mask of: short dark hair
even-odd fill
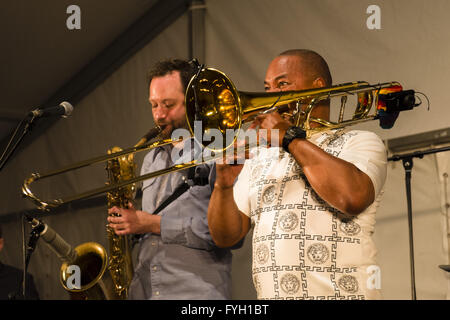
[[[327,63],[323,57],[316,52],[308,49],[293,49],[282,52],[279,56],[293,55],[298,56],[303,60],[306,70],[304,70],[308,75],[312,82],[319,77],[323,79],[327,87],[332,85],[332,77]]]
[[[0,238],[2,238],[2,227],[0,223]]]
[[[161,77],[169,74],[177,70],[180,74],[180,78],[183,89],[185,91],[189,83],[190,79],[194,76],[197,71],[195,65],[185,60],[177,59],[166,59],[168,60],[163,60],[156,63],[154,65],[147,73],[147,81],[148,87],[154,77]]]

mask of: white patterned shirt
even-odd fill
[[[380,299],[380,273],[375,261],[376,249],[372,239],[374,229],[376,208],[378,207],[387,171],[386,149],[381,139],[373,133],[365,131],[341,129],[314,134],[309,140],[330,154],[353,164],[370,177],[374,187],[376,200],[363,212],[356,216],[349,216],[333,208],[320,198],[310,186],[301,168],[292,156],[281,148],[262,148],[254,149],[254,157],[246,161],[234,187],[234,199],[239,209],[250,218],[254,226],[253,241],[253,260],[252,273],[258,299]]]

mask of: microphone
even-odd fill
[[[71,115],[72,111],[73,111],[73,107],[69,102],[65,101],[61,102],[58,106],[42,109],[38,108],[34,110],[30,111],[29,115],[36,117],[43,117],[60,116],[64,118],[66,118]]]
[[[77,256],[76,252],[71,245],[66,242],[59,234],[46,224],[34,218],[31,223],[37,227],[40,225],[43,226],[43,230],[40,233],[40,235],[50,248],[58,257],[61,261],[70,263],[76,260]]]

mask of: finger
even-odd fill
[[[135,210],[134,204],[130,201],[128,203],[128,208],[134,210]]]
[[[254,121],[255,122],[257,122],[260,127],[268,115],[271,115],[269,114],[259,114],[261,115],[257,115]]]
[[[115,230],[115,233],[120,236],[123,236],[129,234],[131,233],[127,230],[123,229],[124,230]]]
[[[113,224],[109,223],[111,224],[107,224],[107,227],[112,229],[114,232],[119,229],[119,225],[117,224]]]
[[[258,127],[259,123],[259,122],[255,120],[255,121],[252,122],[248,128],[248,130],[252,129],[256,129]]]
[[[122,229],[119,224],[111,224],[111,223],[106,226],[111,229],[116,233],[118,233],[116,232]]]
[[[270,114],[266,115],[265,114],[263,119],[262,117],[260,120],[258,131],[262,130],[266,130],[271,128],[272,126],[272,122],[271,124],[270,118],[268,118]]]
[[[256,115],[253,121],[249,127],[248,129],[254,129],[258,128],[261,124],[261,123],[264,119],[264,115],[262,114],[258,115]]]
[[[112,224],[116,224],[115,225],[122,223],[123,221],[122,217],[118,217],[110,216],[106,219]]]
[[[129,228],[128,228],[123,225],[118,225],[114,227],[113,228],[114,232],[118,235],[123,235],[131,233]]]
[[[284,119],[283,120],[290,122],[292,118],[292,115],[288,113],[284,113],[280,116]]]
[[[117,216],[120,216],[122,211],[122,208],[120,208],[116,206],[115,206],[108,210],[108,213],[111,215]]]

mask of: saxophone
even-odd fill
[[[115,293],[119,299],[126,299],[128,292],[128,288],[131,282],[133,275],[133,266],[131,252],[131,240],[129,236],[117,236],[112,228],[107,227],[107,231],[109,246],[109,271],[114,284],[114,289]],[[108,184],[116,184],[123,181],[129,180],[135,177],[136,165],[134,161],[134,154],[128,154],[108,161],[106,169],[108,173]],[[136,192],[136,184],[129,184],[107,194],[107,202],[108,208],[115,206],[124,208],[128,208],[128,203],[134,199]],[[160,127],[154,127],[134,146],[139,147],[159,134],[161,131]],[[108,150],[108,154],[112,154],[123,150],[119,147],[114,147]]]
[[[133,273],[133,266],[132,261],[130,240],[128,236],[122,236],[116,235],[113,229],[108,226],[107,231],[109,246],[109,259],[108,268],[114,284],[114,291],[119,299],[126,299],[127,295],[127,291],[132,279]],[[106,169],[108,173],[109,184],[115,184],[135,177],[135,169],[136,167],[133,154],[129,154],[108,161]],[[134,183],[107,193],[107,203],[108,209],[114,206],[127,208],[129,202],[133,200],[136,192],[136,187]],[[107,151],[110,154],[122,151],[121,147],[113,147]]]
[[[109,245],[109,258],[104,246],[94,242],[88,242],[81,244],[74,248],[66,242],[53,230],[47,225],[40,234],[49,246],[57,255],[61,259],[62,263],[60,270],[60,283],[69,293],[72,300],[113,300],[126,299],[133,274],[133,269],[130,240],[128,236],[119,236],[108,226],[107,233]],[[108,173],[108,183],[112,184],[127,180],[135,176],[134,155],[124,155],[108,161],[106,169]],[[107,203],[109,209],[113,206],[127,207],[129,201],[133,201],[137,187],[133,184],[118,189],[107,194]],[[135,146],[140,146],[158,135],[162,131],[158,126],[148,132]],[[79,267],[81,277],[79,287],[71,285],[73,278],[73,266]],[[108,150],[109,155],[121,151],[120,147],[114,147]],[[41,224],[34,221],[35,227]]]
[[[109,256],[105,249],[98,243],[90,242],[80,245],[74,249],[75,255],[75,259],[69,259],[62,264],[61,271],[61,282],[64,288],[69,291],[72,300],[123,300],[127,299],[128,289],[133,276],[133,268],[130,241],[129,236],[118,236],[111,227],[107,226],[107,233],[109,248]],[[108,175],[108,182],[105,184],[115,184],[135,177],[135,166],[133,153],[108,160],[106,167]],[[114,206],[125,208],[128,206],[128,202],[134,199],[136,188],[135,184],[131,184],[107,193],[107,205],[108,209]],[[89,274],[89,279],[82,282],[81,288],[72,288],[67,285],[70,274],[67,270],[72,265],[80,266],[81,274]],[[108,154],[112,154],[123,150],[119,147],[113,147],[108,150]]]

